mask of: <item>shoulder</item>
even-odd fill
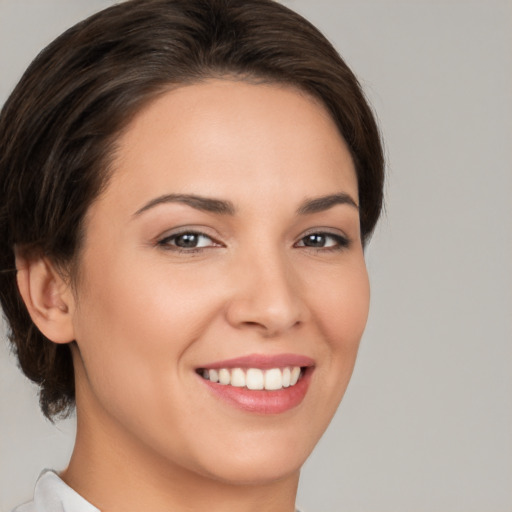
[[[32,500],[31,502],[26,503],[17,507],[10,512],[37,512],[37,511]]]
[[[40,476],[36,484],[33,500],[18,507],[12,510],[12,512],[101,512],[97,508],[93,506],[61,480],[59,476],[53,471],[45,470]]]

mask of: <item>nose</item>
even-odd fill
[[[252,329],[257,331],[265,337],[274,337],[299,326],[307,319],[308,309],[300,291],[300,284],[298,278],[289,264],[276,258],[263,257],[259,259],[253,255],[246,260],[245,264],[239,264],[232,274],[235,281],[232,298],[228,305],[226,313],[228,322],[237,329]]]

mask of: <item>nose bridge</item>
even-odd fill
[[[267,247],[241,257],[237,262],[238,270],[235,274],[236,280],[233,297],[229,307],[228,315],[230,322],[238,327],[254,327],[259,329],[269,336],[282,332],[298,324],[304,319],[305,309],[298,288],[299,284],[293,268],[290,262],[280,250]]]

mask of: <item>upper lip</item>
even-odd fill
[[[290,367],[300,366],[301,367],[313,367],[315,363],[313,359],[304,355],[287,353],[289,354],[265,355],[267,354],[253,354],[225,360],[212,362],[199,366],[198,368],[212,369],[231,368],[257,368],[264,369]]]

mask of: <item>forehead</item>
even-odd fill
[[[293,87],[274,84],[258,84],[228,80],[210,80],[202,83],[185,86],[166,92],[136,115],[119,138],[111,183],[107,189],[107,194],[115,194],[115,189],[132,188],[141,199],[160,193],[197,193],[221,196],[228,194],[243,197],[250,193],[251,198],[257,195],[266,200],[274,200],[277,192],[290,191],[293,182],[298,193],[304,195],[304,189],[309,187],[320,195],[330,193],[336,188],[343,188],[357,197],[357,182],[353,162],[346,145],[328,111],[319,101]]]

